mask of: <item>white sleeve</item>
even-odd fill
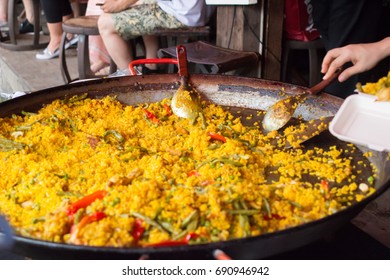
[[[203,26],[207,24],[216,6],[206,5],[205,0],[169,0],[171,1],[163,0],[159,0],[158,4],[162,10],[169,14],[174,16],[177,19],[184,24],[188,26]]]

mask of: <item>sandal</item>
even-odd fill
[[[54,51],[53,52],[48,49],[48,47],[46,47],[43,51],[36,54],[36,59],[41,60],[46,60],[58,57],[59,55],[59,48],[58,48]],[[79,39],[78,36],[74,36],[71,40],[67,40],[66,44],[65,45],[65,49],[67,49],[71,47],[73,45],[77,43]]]
[[[67,49],[74,45],[78,43],[79,39],[80,38],[76,35],[74,36],[70,39],[66,39],[65,48],[66,49]]]

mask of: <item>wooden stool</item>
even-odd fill
[[[97,23],[98,19],[98,16],[79,16],[81,17],[72,18],[63,22],[62,26],[63,28],[63,33],[60,46],[60,55],[59,53],[61,73],[65,83],[70,83],[72,80],[70,76],[66,61],[65,51],[66,37],[67,33],[71,34],[78,35],[77,56],[78,72],[79,76],[78,79],[84,79],[96,77],[90,70],[89,47],[89,43],[88,36],[100,35],[99,32]],[[115,70],[115,66],[112,62],[110,65],[110,73],[113,73]]]
[[[321,61],[320,50],[321,52],[324,48],[322,40],[320,38],[312,41],[309,41],[285,40],[283,45],[282,64],[282,82],[287,82],[287,73],[289,57],[291,51],[296,50],[307,50],[309,57],[309,86],[313,86],[321,80],[320,65]]]
[[[259,53],[254,52],[238,51],[220,47],[218,47],[209,43],[201,41],[184,44],[187,52],[187,59],[189,63],[194,63],[201,73],[211,74],[224,73],[235,70],[240,74],[244,74],[244,71],[249,70],[259,64],[260,57]],[[176,57],[176,47],[163,48],[159,50],[158,55],[160,57]]]
[[[0,46],[10,50],[17,51],[21,51],[37,49],[41,49],[45,47],[49,42],[40,43],[40,25],[41,27],[40,18],[40,10],[41,12],[40,4],[40,0],[33,0],[34,26],[34,33],[33,37],[32,44],[18,44],[17,35],[16,25],[17,21],[16,9],[17,1],[15,0],[8,0],[8,17],[9,37],[6,41],[0,42]],[[24,39],[25,38],[30,35],[23,35]]]

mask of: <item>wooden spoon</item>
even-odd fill
[[[186,50],[184,46],[178,45],[176,51],[177,51],[178,67],[181,84],[179,88],[174,95],[172,99],[171,106],[173,113],[179,117],[191,119],[194,122],[199,115],[202,114],[200,99],[199,93],[189,84],[189,79],[187,63],[187,59]]]
[[[323,80],[302,94],[298,95],[289,96],[288,98],[280,100],[270,107],[267,111],[262,122],[263,127],[267,132],[277,130],[283,127],[291,118],[300,102],[302,102],[308,95],[312,95],[316,94],[320,92],[337,78],[342,71],[339,68],[332,76],[325,80]]]

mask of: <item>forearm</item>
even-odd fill
[[[380,56],[380,60],[382,60],[389,56],[390,56],[390,37],[386,37],[386,38],[382,40],[377,43],[378,47],[378,50],[375,52],[378,53]]]
[[[130,6],[138,2],[142,2],[143,1],[135,0],[127,0],[130,2],[129,6]]]

